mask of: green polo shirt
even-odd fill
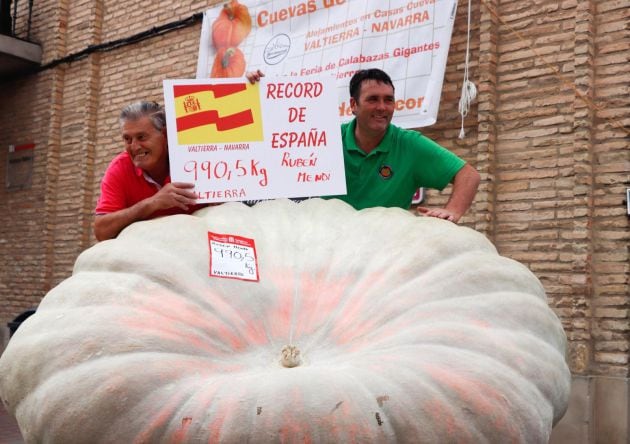
[[[461,168],[465,165],[465,161],[417,131],[406,130],[390,124],[382,142],[373,150],[368,155],[356,145],[354,134],[356,123],[355,119],[350,122],[341,125],[347,191],[347,195],[326,197],[341,199],[357,209],[372,207],[397,207],[408,209],[415,191],[420,187],[432,188],[440,190],[445,188]]]

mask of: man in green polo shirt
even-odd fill
[[[405,130],[390,123],[395,109],[394,86],[389,76],[380,69],[367,69],[356,72],[350,83],[350,105],[355,117],[352,121],[341,125],[347,189],[346,195],[328,197],[341,199],[357,209],[379,206],[409,209],[414,192],[420,187],[442,190],[452,181],[453,187],[451,195],[444,208],[418,208],[427,215],[457,222],[468,209],[473,201],[480,179],[479,173],[462,159],[416,131]]]
[[[357,209],[379,206],[409,208],[415,191],[421,187],[443,190],[449,183],[453,184],[452,193],[444,208],[432,208],[418,207],[419,211],[429,216],[457,222],[469,208],[474,198],[480,179],[478,172],[463,160],[418,132],[399,128],[391,123],[395,107],[394,85],[387,73],[377,68],[356,71],[350,82],[350,105],[355,118],[350,122],[341,125],[347,191],[346,195],[324,197],[343,200]],[[260,70],[245,74],[251,83],[258,81],[264,74]]]

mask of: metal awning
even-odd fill
[[[36,70],[41,65],[42,55],[42,49],[40,45],[6,35],[0,34],[0,79],[15,77],[23,74],[27,74]]]

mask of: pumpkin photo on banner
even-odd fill
[[[247,6],[241,4],[236,0],[232,0],[222,6],[223,8],[219,15],[212,25],[212,41],[215,48],[220,49],[218,48],[236,47],[245,39],[250,32],[252,27],[251,18]]]
[[[552,428],[566,412],[571,376],[565,361],[566,338],[559,320],[547,304],[545,292],[539,280],[523,264],[501,256],[482,233],[440,219],[415,216],[403,209],[375,208],[358,211],[338,200],[311,199],[298,203],[283,199],[262,202],[251,208],[237,201],[205,208],[192,215],[177,215],[135,223],[124,229],[116,239],[100,242],[80,254],[72,275],[47,294],[36,311],[14,334],[0,360],[0,396],[8,412],[15,416],[26,443],[425,443],[548,443]],[[258,282],[209,276],[209,233],[248,240],[255,244]]]
[[[244,55],[238,46],[247,36],[250,32],[252,27],[251,18],[247,6],[241,4],[236,0],[231,0],[224,4],[223,8],[218,16],[212,24],[212,43],[217,52],[214,61],[211,72],[210,77],[215,78],[219,78],[240,77],[244,75],[246,66]]]
[[[246,64],[243,54],[238,48],[231,47],[227,48],[222,48],[218,49],[211,73],[211,77],[216,78],[221,78],[240,77],[245,72]]]

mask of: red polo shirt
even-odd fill
[[[116,156],[112,161],[106,171],[101,183],[101,193],[95,211],[97,215],[115,212],[132,206],[137,203],[154,195],[164,186],[171,182],[168,175],[162,184],[157,183],[140,169],[134,166],[129,155],[126,151]],[[190,214],[206,205],[195,205],[185,211],[177,207],[157,211],[148,218],[177,214]]]

